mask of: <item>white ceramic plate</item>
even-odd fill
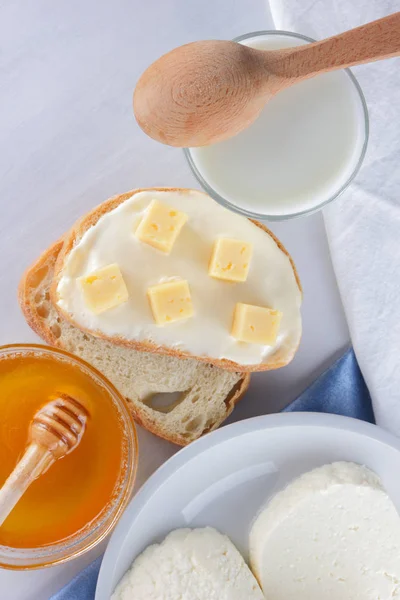
[[[137,555],[149,544],[162,540],[169,531],[181,527],[196,527],[210,525],[227,534],[246,557],[248,532],[253,519],[266,500],[298,475],[315,467],[338,460],[352,461],[368,466],[380,476],[396,507],[400,512],[400,440],[377,427],[357,420],[338,416],[307,413],[285,413],[254,418],[225,427],[197,441],[175,455],[153,475],[134,498],[121,519],[112,536],[104,557],[97,586],[96,600],[108,600],[116,585]]]

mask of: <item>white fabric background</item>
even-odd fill
[[[370,138],[364,165],[349,189],[335,202],[323,211],[334,266],[350,330],[351,337],[359,363],[372,396],[375,413],[378,424],[400,435],[400,169],[400,57],[385,61],[353,68],[353,70],[364,92],[370,116]],[[276,28],[291,30],[321,39],[400,10],[400,0],[270,0],[271,10]]]

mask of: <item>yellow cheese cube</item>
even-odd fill
[[[188,282],[185,280],[174,280],[169,282],[149,287],[147,292],[155,322],[159,325],[163,325],[192,316],[194,312]]]
[[[241,303],[237,303],[235,308],[231,333],[233,337],[240,341],[250,343],[266,345],[273,345],[276,341],[282,316],[280,311],[268,308]]]
[[[80,277],[79,280],[83,293],[85,302],[89,309],[95,314],[99,314],[128,300],[128,292],[120,270],[118,264],[110,264],[86,276]]]
[[[188,217],[185,213],[179,211],[154,199],[150,204],[136,231],[137,238],[142,242],[150,245],[164,252],[164,253],[169,254],[180,232]]]
[[[235,239],[221,238],[214,243],[213,250],[209,266],[209,275],[215,278],[233,282],[243,282],[247,279],[252,252],[252,244]]]

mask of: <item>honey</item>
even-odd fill
[[[58,393],[65,393],[79,400],[89,412],[85,432],[77,448],[51,466],[49,470],[33,482],[0,528],[0,545],[16,548],[36,548],[62,541],[87,528],[103,515],[115,496],[121,483],[121,472],[127,456],[127,446],[123,420],[108,389],[102,385],[75,363],[66,358],[45,353],[32,352],[27,354],[0,355],[0,487],[4,483],[27,447],[30,422],[37,411]]]

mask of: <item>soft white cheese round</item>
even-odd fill
[[[387,600],[400,597],[400,517],[377,476],[365,467],[350,463],[339,462],[313,470],[297,479],[274,497],[255,520],[250,535],[250,564],[260,583],[266,598],[273,600],[361,600]]]
[[[295,353],[301,336],[301,295],[289,259],[272,238],[247,219],[222,207],[204,193],[193,191],[145,191],[136,194],[113,210],[101,217],[95,225],[88,229],[68,256],[57,288],[58,304],[78,326],[93,332],[99,332],[108,337],[119,337],[140,342],[148,341],[191,353],[196,356],[207,356],[217,359],[225,358],[244,365],[261,363],[280,348],[287,350],[286,354]],[[153,198],[187,214],[188,220],[181,231],[170,256],[138,240],[135,230]],[[231,335],[232,320],[235,306],[238,302],[277,309],[283,314],[276,343],[271,346],[238,342]],[[86,305],[78,279],[112,263],[118,264],[129,292],[128,301],[100,314],[94,314]],[[188,281],[195,314],[187,319],[162,326],[155,324],[147,296],[148,287],[179,277]],[[214,242],[221,237],[232,238],[251,243],[253,250],[247,281],[243,283],[231,283],[214,279],[208,275],[208,266]]]
[[[263,600],[263,595],[254,577],[237,550],[228,537],[211,528],[189,530],[185,529],[177,530],[169,534],[161,544],[148,547],[135,561],[116,588],[110,600]]]

